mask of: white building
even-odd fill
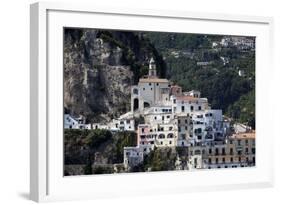
[[[125,170],[127,170],[131,167],[132,167],[136,166],[142,162],[143,162],[143,157],[144,157],[142,149],[139,148],[141,147],[125,147],[124,150],[124,155],[123,153],[124,159],[124,166]]]
[[[173,104],[173,112],[176,114],[186,113],[187,114],[192,113],[196,111],[200,111],[204,110],[209,109],[208,100],[205,98],[201,98],[190,96],[171,96],[171,100]]]
[[[64,128],[67,129],[91,129],[91,125],[89,124],[85,124],[85,121],[83,117],[76,118],[71,116],[70,114],[64,114]]]
[[[130,148],[131,152],[140,153],[131,156],[138,156],[142,153],[143,155],[147,154],[156,147],[174,147],[178,146],[185,147],[190,147],[209,146],[216,140],[223,140],[225,136],[227,123],[223,121],[222,110],[212,110],[209,105],[207,98],[201,98],[201,92],[194,90],[187,92],[183,92],[181,87],[177,85],[171,85],[167,79],[163,79],[157,78],[155,62],[152,58],[149,65],[149,74],[147,78],[141,78],[137,86],[132,86],[131,103],[131,114],[136,113],[144,117],[144,124],[139,124],[137,128],[137,135],[138,137],[136,150]],[[195,168],[202,168],[204,164],[202,156],[197,149],[186,164],[190,169]],[[125,164],[135,164],[124,161]],[[137,160],[141,160],[140,156]],[[180,163],[179,158],[177,163]],[[127,160],[126,156],[123,157]]]
[[[142,113],[144,109],[158,104],[161,103],[169,102],[169,98],[170,88],[169,81],[166,79],[162,79],[157,77],[156,70],[156,66],[154,61],[153,58],[150,60],[149,69],[149,74],[147,78],[141,78],[137,86],[132,86],[131,91],[131,112],[138,111]]]

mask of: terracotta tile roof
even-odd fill
[[[197,98],[190,96],[177,96],[176,99],[179,100],[184,101],[188,101],[195,102],[199,100],[199,98]]]
[[[234,134],[230,137],[232,138],[241,139],[255,139],[255,131],[251,131],[253,132],[244,133],[240,133]]]
[[[168,83],[170,82],[166,79],[158,78],[143,78],[139,79],[139,82],[142,83]]]

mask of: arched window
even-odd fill
[[[144,108],[150,107],[150,104],[148,102],[144,102]]]
[[[133,102],[133,107],[134,111],[138,109],[139,109],[139,102],[138,98],[135,98]]]
[[[173,136],[174,138],[173,133],[169,133],[167,136],[167,138],[173,138]]]
[[[165,135],[163,134],[159,134],[158,137],[160,139],[164,139],[165,137]]]
[[[138,89],[136,88],[133,89],[133,94],[138,95]]]

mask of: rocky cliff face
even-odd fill
[[[146,40],[138,36],[131,32],[126,32],[108,31],[89,29],[65,29],[64,34],[64,102],[65,112],[69,113],[75,116],[82,115],[90,122],[105,122],[130,110],[130,87],[137,82],[139,78],[147,72],[147,67],[148,59],[153,56],[158,64],[163,64],[163,60],[158,54],[155,48]],[[163,76],[165,74],[162,69],[159,73]]]

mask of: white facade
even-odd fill
[[[136,166],[142,162],[143,160],[143,152],[141,148],[139,147],[125,147],[124,150],[124,165],[125,169],[129,169],[131,167]]]
[[[155,61],[151,58],[149,68],[149,74],[147,78],[141,78],[137,86],[132,86],[131,91],[131,111],[110,122],[105,124],[95,123],[88,125],[82,123],[83,118],[75,119],[68,115],[65,116],[65,127],[69,128],[86,129],[107,129],[113,132],[126,131],[137,131],[137,147],[124,147],[124,158],[123,165],[127,171],[143,162],[144,156],[152,151],[157,147],[181,147],[190,151],[188,157],[183,164],[180,158],[177,159],[177,168],[180,169],[184,166],[189,169],[211,168],[216,166],[220,167],[220,162],[210,163],[206,157],[206,148],[210,146],[216,150],[210,152],[217,152],[217,149],[227,149],[225,148],[218,148],[218,146],[225,146],[224,142],[226,131],[229,127],[229,123],[223,119],[222,110],[212,110],[209,105],[207,98],[201,98],[201,92],[194,90],[187,92],[182,92],[182,88],[177,85],[170,85],[170,82],[166,79],[157,78]],[[143,117],[144,122],[136,127],[135,122],[135,117]]]
[[[197,98],[190,96],[182,96],[174,97],[176,96],[171,96],[171,100],[173,104],[173,112],[176,114],[186,113],[187,114],[192,113],[196,111],[202,111],[208,109],[209,109],[208,100],[205,98]]]
[[[91,125],[90,124],[86,124],[84,123],[84,119],[82,118],[75,118],[68,114],[64,114],[64,128],[67,129],[91,129]]]
[[[156,71],[156,67],[155,63],[153,59],[150,60],[149,69],[149,74],[147,78],[141,78],[137,86],[132,86],[131,91],[131,111],[134,112],[138,111],[141,113],[147,108],[155,105],[169,103],[170,98],[169,100],[170,88],[169,81],[166,79],[162,79],[157,77]]]
[[[94,123],[92,125],[92,129],[109,129],[109,128],[106,124]]]
[[[144,113],[145,121],[146,122],[148,122],[154,124],[166,124],[171,122],[172,119],[173,121],[174,116],[172,112],[172,106],[155,106],[150,108]]]

